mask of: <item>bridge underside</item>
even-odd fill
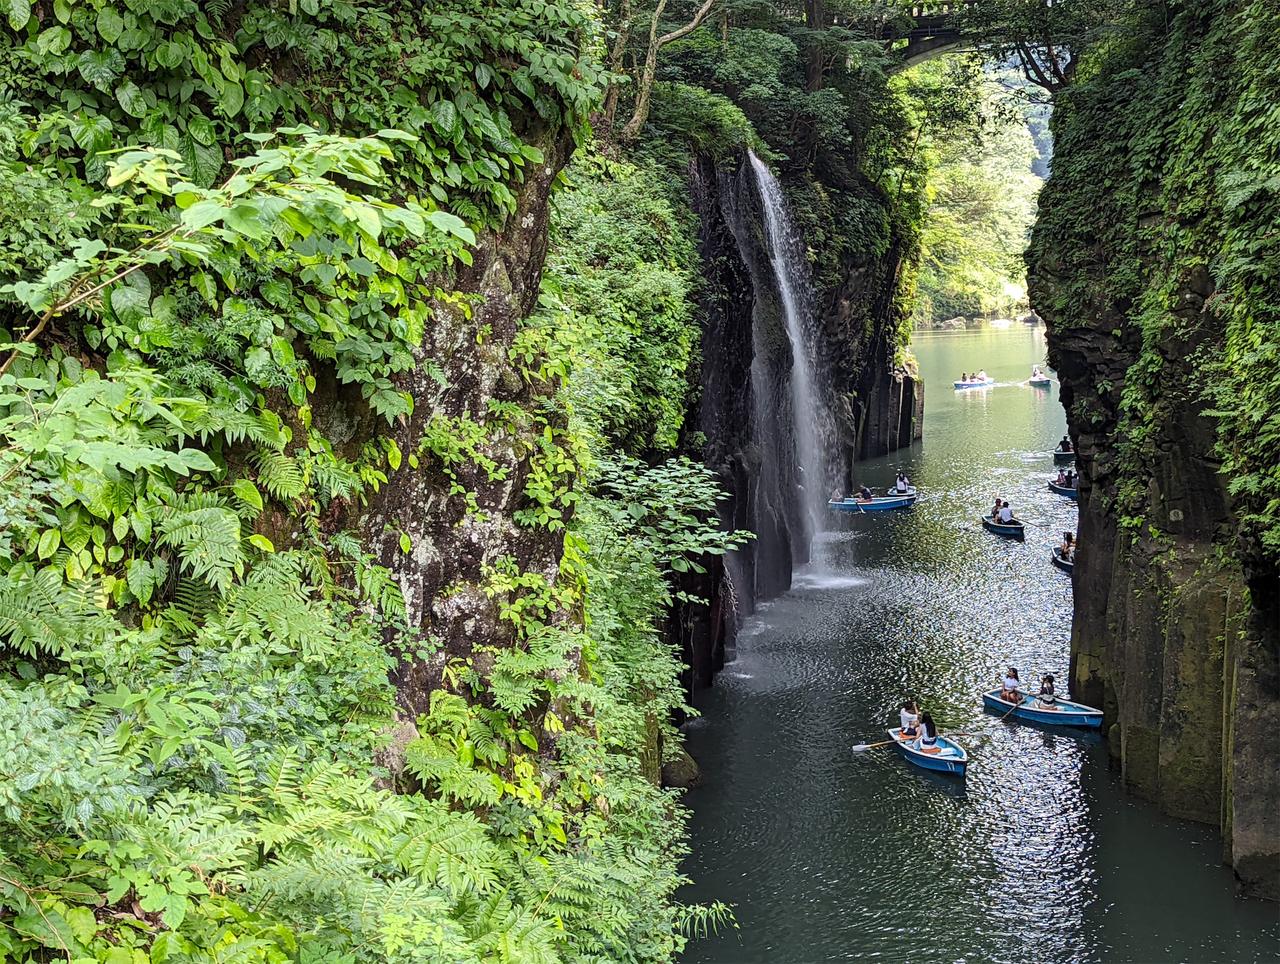
[[[948,32],[920,38],[910,37],[907,46],[900,51],[902,59],[896,70],[904,70],[947,53],[974,49],[971,44],[955,33]]]

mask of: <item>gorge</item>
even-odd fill
[[[0,959],[20,961],[616,961],[798,959],[856,951],[928,958],[930,914],[881,915],[906,855],[929,856],[889,819],[903,801],[963,842],[913,871],[975,910],[945,960],[1032,938],[1058,941],[1052,959],[1099,960],[1129,938],[1086,940],[1111,866],[1140,867],[1105,831],[1145,804],[1216,829],[1243,895],[1280,898],[1280,629],[1280,379],[1276,375],[1277,15],[1261,0],[1131,5],[1103,0],[989,0],[944,11],[851,2],[581,0],[12,1],[0,20]],[[922,288],[978,303],[1022,271],[991,179],[949,182],[952,224],[938,231],[939,172],[946,158],[999,155],[1017,175],[1050,98],[1055,155],[1026,257],[1031,302],[1048,329],[962,343],[992,358],[909,344]],[[1080,462],[1079,564],[1069,584],[1043,559],[974,540],[994,483],[1029,507],[1047,497],[1036,462],[1063,427],[1057,402],[1018,385],[1046,349]],[[1261,955],[1280,938],[1264,912],[1192,865],[1209,844],[1198,829],[1154,818],[1148,845],[1170,856],[1169,887],[1203,899],[1183,932],[1157,912],[1151,942]],[[880,732],[906,689],[930,702],[945,728],[983,727],[968,792],[848,759],[847,745]],[[1106,711],[1105,746],[985,721],[968,705],[1013,657],[1069,675],[1072,695]],[[825,500],[864,483],[882,487],[903,467],[934,492],[908,516],[831,526]],[[1073,869],[1070,900],[1018,903],[1019,861],[1028,855]],[[993,401],[951,395],[942,362],[1002,371]],[[940,279],[971,221],[992,270]],[[762,906],[732,890],[761,878],[778,886]],[[713,943],[742,930],[778,925],[755,945]],[[710,778],[694,793],[686,732]],[[1058,529],[1075,517],[1054,501],[1040,522]],[[956,52],[911,66],[924,41]],[[755,859],[782,845],[774,876]]]

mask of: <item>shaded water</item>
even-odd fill
[[[798,574],[794,589],[747,621],[733,660],[699,701],[704,717],[690,725],[688,747],[703,767],[705,783],[685,798],[693,810],[689,899],[733,903],[741,929],[692,943],[684,959],[694,962],[810,962],[870,958],[892,961],[1252,961],[1280,957],[1280,912],[1275,905],[1238,900],[1211,829],[1168,819],[1122,792],[1099,739],[1003,721],[982,712],[976,696],[1011,661],[1028,681],[1044,671],[1066,676],[1071,602],[1069,579],[1049,563],[1050,547],[1064,528],[1074,528],[1075,506],[1045,488],[1054,471],[1048,453],[1066,428],[1056,393],[1020,384],[1045,356],[1042,332],[1021,328],[917,335],[915,347],[926,384],[925,442],[860,467],[857,481],[885,487],[901,467],[922,487],[923,499],[910,513],[839,517],[814,549],[824,564]],[[918,697],[945,730],[969,730],[970,767],[966,781],[928,774],[904,763],[890,747],[854,756],[849,746],[879,739],[907,693]],[[1029,522],[1026,544],[1003,541],[981,529],[976,519],[998,489]],[[984,368],[999,382],[995,388],[957,393],[950,386],[962,371]]]

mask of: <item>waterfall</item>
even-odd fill
[[[815,378],[816,364],[810,305],[810,284],[806,268],[804,247],[790,220],[781,186],[766,164],[752,152],[748,153],[762,204],[767,252],[777,285],[791,356],[789,376],[789,421],[799,471],[798,479],[806,529],[802,537],[807,543],[811,539],[828,496],[826,464],[819,427],[823,415]]]

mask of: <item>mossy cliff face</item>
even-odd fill
[[[1277,147],[1255,120],[1259,103],[1275,103],[1277,76],[1266,51],[1251,48],[1231,26],[1246,18],[1277,23],[1277,11],[1258,5],[1218,1],[1166,18],[1137,14],[1125,37],[1084,57],[1074,86],[1058,96],[1054,112],[1055,158],[1029,255],[1032,303],[1048,324],[1050,360],[1058,373],[1082,472],[1071,677],[1073,695],[1106,710],[1109,744],[1129,787],[1176,816],[1219,825],[1225,856],[1249,892],[1280,899],[1280,631],[1276,625],[1280,580],[1264,492],[1280,459],[1266,425],[1268,402],[1246,397],[1272,373],[1251,371],[1247,389],[1233,383],[1275,348],[1274,296],[1251,280],[1249,258],[1269,257],[1240,239],[1275,236],[1275,189],[1249,187],[1276,170]]]
[[[555,583],[564,541],[562,531],[517,523],[518,512],[531,509],[525,485],[547,453],[538,441],[546,429],[562,445],[565,426],[557,415],[548,426],[528,416],[502,424],[490,414],[496,404],[516,406],[523,412],[550,411],[556,382],[526,378],[512,362],[512,348],[522,323],[536,304],[547,247],[549,209],[553,182],[572,151],[572,140],[563,130],[540,137],[543,161],[532,168],[518,195],[518,208],[502,231],[480,234],[472,263],[448,284],[463,300],[440,308],[420,355],[422,364],[404,377],[403,387],[415,397],[415,411],[391,433],[403,452],[419,452],[421,471],[396,473],[372,498],[357,520],[376,558],[396,575],[405,599],[409,624],[442,647],[431,659],[405,658],[396,674],[398,700],[409,719],[427,710],[447,659],[471,657],[478,648],[513,645],[512,623],[500,619],[500,600],[484,590],[492,572],[510,558],[523,570]],[[423,444],[423,440],[467,438],[468,426],[484,427],[473,450]],[[444,370],[444,380],[432,373],[436,363]]]

